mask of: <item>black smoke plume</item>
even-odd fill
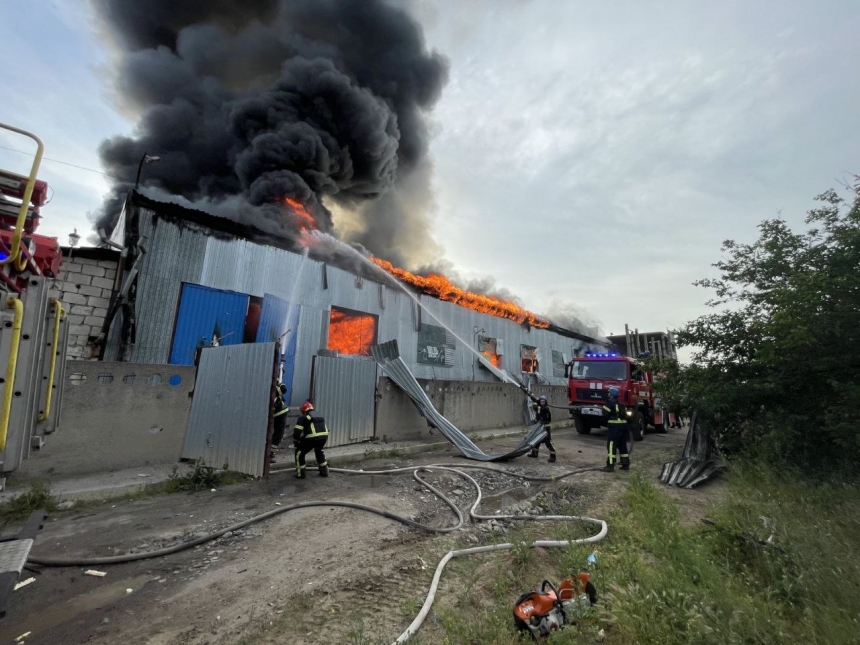
[[[401,8],[382,0],[93,0],[100,22],[119,50],[115,84],[121,108],[139,117],[134,137],[115,137],[102,143],[100,154],[107,173],[119,178],[96,223],[110,231],[115,223],[125,194],[134,185],[143,155],[159,156],[159,162],[144,165],[140,185],[146,189],[174,195],[208,210],[288,235],[296,229],[288,211],[284,215],[283,197],[304,203],[322,231],[332,231],[331,206],[358,216],[350,238],[375,254],[399,262],[418,261],[428,244],[429,161],[427,115],[436,102],[447,79],[448,63],[439,53],[428,51],[420,25]],[[247,207],[227,209],[239,197]]]

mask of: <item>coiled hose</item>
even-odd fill
[[[92,566],[118,564],[166,556],[189,549],[250,525],[289,511],[301,508],[324,507],[339,507],[356,509],[379,515],[428,532],[439,533],[452,533],[464,525],[464,514],[455,503],[438,489],[421,477],[419,473],[440,470],[453,473],[469,481],[474,486],[477,496],[469,511],[471,520],[506,519],[540,521],[579,521],[600,526],[599,532],[587,538],[557,541],[534,541],[530,547],[562,547],[574,544],[598,542],[607,535],[606,521],[586,517],[558,515],[480,515],[477,510],[482,498],[482,491],[478,482],[460,469],[466,468],[489,471],[530,481],[557,481],[576,474],[599,469],[594,467],[577,469],[555,476],[540,476],[520,474],[483,465],[462,463],[415,466],[373,471],[330,468],[329,471],[352,475],[388,475],[411,472],[415,480],[430,490],[450,507],[458,519],[456,524],[448,527],[433,527],[384,510],[356,503],[335,501],[304,502],[277,508],[252,517],[201,537],[169,547],[147,552],[115,556],[73,559],[44,558],[31,554],[28,563],[49,567]],[[438,563],[428,594],[417,616],[405,631],[395,640],[394,645],[405,642],[416,633],[428,615],[433,603],[442,572],[449,561],[460,556],[513,549],[513,543],[498,544],[450,551]],[[289,469],[278,469],[270,472],[283,472]]]

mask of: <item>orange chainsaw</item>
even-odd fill
[[[517,601],[513,609],[515,626],[522,631],[528,631],[534,640],[546,638],[551,632],[577,622],[576,618],[583,608],[593,606],[597,601],[597,592],[590,580],[590,574],[586,571],[582,571],[577,574],[568,576],[561,581],[557,588],[548,581],[544,580],[539,591],[533,591],[523,594]]]

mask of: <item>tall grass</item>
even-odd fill
[[[806,643],[858,643],[860,608],[860,563],[857,559],[857,547],[860,542],[860,503],[857,486],[844,484],[818,488],[801,480],[781,477],[768,470],[745,468],[732,474],[730,498],[711,515],[711,523],[698,527],[682,526],[677,506],[652,484],[641,478],[632,480],[622,508],[612,519],[613,539],[609,545],[608,564],[615,569],[601,614],[607,624],[607,643],[715,644],[732,643],[783,644]],[[637,554],[634,558],[624,558],[624,552]]]
[[[601,597],[595,612],[547,640],[552,645],[604,643],[608,645],[701,645],[750,644],[773,645],[841,645],[860,641],[860,487],[850,482],[821,486],[764,469],[744,467],[729,474],[729,497],[709,514],[708,522],[691,526],[682,523],[678,505],[666,495],[662,486],[635,476],[609,520],[609,539],[597,546],[599,565],[592,573]],[[544,576],[555,581],[583,566],[591,548],[580,546],[557,550],[539,551],[515,549],[482,566],[478,580],[469,580],[469,596],[439,597],[438,618],[443,629],[419,635],[421,642],[522,644],[512,625],[511,609],[518,595],[537,585]],[[571,529],[544,525],[519,529],[513,541],[531,539],[535,531],[550,535]],[[463,588],[462,581],[452,580],[452,586]]]

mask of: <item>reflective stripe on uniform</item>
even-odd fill
[[[608,461],[610,465],[612,465],[615,459],[614,452],[614,443],[613,441],[609,441]]]
[[[281,410],[274,413],[273,417],[278,417],[286,414],[289,412],[289,408],[285,408]]]
[[[318,433],[313,422],[314,421],[310,421],[310,433],[306,434],[306,438],[314,438],[324,436],[328,437],[329,432],[326,426],[323,426],[323,431],[319,432]],[[310,416],[307,417],[310,419]]]

